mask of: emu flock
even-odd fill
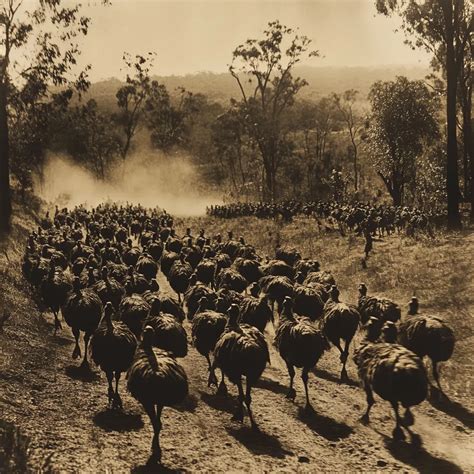
[[[208,363],[208,387],[215,386],[219,395],[227,395],[226,379],[237,386],[238,392],[237,406],[233,419],[242,422],[246,412],[253,428],[259,430],[251,408],[251,393],[269,361],[269,344],[273,344],[286,365],[290,379],[287,397],[294,400],[296,393],[294,386],[295,368],[300,368],[305,391],[307,410],[312,410],[307,377],[324,353],[334,347],[340,352],[341,382],[347,379],[346,364],[351,343],[357,331],[362,331],[363,339],[353,356],[367,399],[367,409],[361,420],[368,422],[374,392],[391,403],[397,418],[393,438],[400,441],[415,421],[410,409],[427,398],[429,385],[423,357],[431,359],[434,378],[439,385],[438,362],[449,360],[456,340],[451,327],[439,317],[419,313],[416,297],[410,301],[408,314],[402,318],[400,306],[387,298],[368,295],[367,285],[359,284],[359,300],[355,305],[340,301],[338,287],[333,275],[321,268],[317,261],[302,257],[296,248],[277,247],[273,260],[261,258],[254,247],[229,232],[226,239],[220,235],[209,237],[203,228],[195,236],[189,228],[184,236],[176,236],[173,218],[165,212],[131,205],[121,206],[107,204],[88,210],[81,206],[70,210],[57,208],[53,218],[47,215],[29,236],[23,262],[23,274],[39,298],[42,309],[53,312],[55,333],[61,329],[60,313],[76,339],[72,358],[82,358],[81,367],[90,371],[89,355],[105,374],[108,382],[108,401],[110,410],[121,410],[123,405],[119,392],[120,377],[126,373],[128,391],[139,401],[150,418],[154,433],[149,464],[154,466],[161,461],[160,437],[162,408],[182,403],[188,393],[188,378],[178,359],[187,356],[189,341]],[[167,296],[161,290],[156,276],[161,271],[178,297]],[[271,341],[265,328],[270,324],[275,326],[275,337]],[[80,342],[81,332],[85,341],[82,355]],[[399,412],[399,405],[406,409],[402,416]]]
[[[311,201],[305,202],[294,200],[289,200],[276,203],[255,202],[245,203],[238,202],[225,205],[215,205],[207,208],[207,215],[223,218],[232,218],[248,216],[254,216],[267,219],[281,217],[284,221],[289,222],[296,216],[314,217],[319,225],[322,225],[321,219],[326,223],[330,223],[339,228],[342,233],[348,230],[362,233],[365,229],[375,234],[377,232],[381,235],[405,231],[409,236],[418,231],[433,232],[434,228],[443,222],[443,217],[441,213],[420,211],[420,209],[403,206],[383,205],[385,204],[375,205],[359,202],[349,203],[333,201]]]

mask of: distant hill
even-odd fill
[[[376,67],[317,67],[301,66],[295,69],[295,74],[307,80],[308,84],[300,93],[300,97],[313,100],[335,92],[339,93],[349,89],[358,89],[361,93],[361,98],[365,98],[372,84],[378,80],[391,80],[400,75],[406,76],[410,79],[422,79],[429,73],[429,69],[424,67],[400,66]],[[238,98],[239,94],[238,88],[233,77],[228,73],[217,73],[204,72],[182,76],[158,76],[154,78],[164,84],[170,92],[181,86],[194,93],[201,93],[207,96],[212,100],[223,103],[227,103],[231,97]],[[100,105],[107,108],[115,108],[115,95],[121,83],[118,79],[113,78],[93,83],[86,98],[95,98]]]

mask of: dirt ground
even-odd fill
[[[474,472],[474,414],[471,410],[472,394],[452,395],[447,384],[448,402],[433,391],[431,398],[415,408],[414,437],[404,442],[391,442],[394,421],[390,405],[379,399],[373,409],[369,427],[360,423],[359,419],[365,408],[365,394],[358,385],[355,367],[351,358],[348,364],[350,383],[339,384],[340,361],[335,348],[325,355],[310,378],[310,392],[316,413],[308,414],[304,411],[304,389],[299,377],[296,386],[298,395],[293,403],[285,398],[288,381],[286,368],[272,346],[273,330],[269,325],[266,335],[271,349],[271,361],[253,395],[254,415],[262,432],[252,432],[247,417],[242,425],[231,420],[236,394],[235,387],[230,387],[230,396],[226,398],[215,394],[215,390],[207,387],[207,364],[193,348],[182,362],[189,377],[190,395],[182,407],[164,409],[162,435],[163,471],[220,472],[224,471],[241,472],[298,471],[307,472],[410,472],[442,473]],[[12,280],[17,311],[0,338],[0,472],[42,471],[47,472],[71,471],[80,472],[142,472],[150,451],[152,432],[149,421],[138,403],[130,397],[122,380],[121,389],[125,413],[106,411],[107,393],[105,377],[96,367],[90,376],[81,372],[71,358],[73,339],[66,325],[59,336],[53,337],[51,315],[40,315],[25,293],[20,280]],[[172,292],[160,273],[159,283],[164,292]],[[472,367],[472,358],[466,363]]]

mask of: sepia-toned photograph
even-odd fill
[[[0,474],[47,473],[406,473],[447,474],[474,473],[474,204],[473,109],[474,3],[470,0],[0,0]]]

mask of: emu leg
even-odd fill
[[[407,407],[404,414],[403,419],[403,426],[408,427],[413,425],[414,423],[414,418],[412,413],[411,412],[409,407]]]
[[[157,406],[155,411],[155,405],[152,402],[143,406],[150,419],[153,428],[154,434],[152,441],[151,450],[151,455],[147,463],[149,465],[153,465],[159,463],[161,460],[161,450],[159,441],[159,437],[162,425],[161,422],[161,416],[162,408],[161,406]]]
[[[248,413],[250,419],[251,425],[253,430],[257,431],[259,430],[258,426],[254,420],[250,405],[251,405],[251,384],[247,376],[246,383],[246,390],[245,403],[247,407]]]
[[[242,381],[240,377],[237,383],[237,385],[239,394],[238,397],[238,405],[235,413],[233,417],[232,416],[232,420],[236,421],[243,422],[244,413],[243,408],[243,404],[245,399],[242,385]]]
[[[340,377],[341,381],[348,381],[348,377],[346,369],[346,364],[349,353],[349,349],[350,343],[352,341],[345,341],[345,345],[340,357],[342,364],[342,368]]]
[[[294,381],[295,371],[294,367],[288,362],[286,362],[287,367],[289,376],[290,376],[290,384],[288,392],[286,396],[286,398],[291,399],[289,400],[294,400],[296,396],[296,391],[293,386]]]
[[[340,352],[340,359],[342,363],[342,368],[340,376],[340,380],[343,381],[347,380],[347,373],[345,367],[347,356],[346,349],[348,352],[347,342],[344,350],[343,350],[339,341],[335,345]]]
[[[207,355],[205,356],[208,363],[208,369],[209,373],[208,382],[208,387],[210,387],[213,385],[217,386],[217,380],[214,369],[213,365],[211,363],[210,359],[209,354],[205,354]]]
[[[74,328],[72,330],[75,340],[75,345],[73,350],[72,357],[74,359],[81,357],[81,352],[79,344],[80,329]]]
[[[302,370],[302,374],[301,377],[303,381],[305,390],[306,400],[306,407],[305,407],[307,411],[314,411],[310,401],[308,387],[308,373],[309,369],[304,367]]]
[[[227,387],[225,383],[224,374],[225,373],[221,370],[222,377],[217,392],[217,394],[224,396],[226,396],[228,393]]]
[[[433,376],[436,382],[438,388],[442,395],[443,394],[444,396],[444,393],[440,383],[439,371],[437,366],[437,362],[433,361],[432,362],[432,370]]]
[[[88,350],[88,346],[91,335],[89,333],[85,333],[84,338],[84,342],[85,346],[84,351],[84,356],[83,361],[81,365],[81,367],[85,368],[89,368],[89,363],[87,358]]]
[[[366,411],[362,417],[361,418],[361,422],[364,424],[368,424],[370,420],[369,418],[369,414],[372,407],[374,403],[374,399],[373,396],[372,391],[369,385],[364,383],[364,389],[366,393],[367,407]]]
[[[55,318],[55,325],[54,334],[55,336],[58,330],[58,329],[62,329],[62,327],[61,323],[59,319],[58,311],[53,310],[54,320]]]
[[[115,408],[122,409],[123,407],[122,401],[118,391],[119,381],[121,376],[121,372],[116,371],[115,374],[115,391],[113,403],[113,407]]]
[[[113,408],[114,394],[115,396],[114,391],[112,386],[113,376],[113,372],[106,372],[106,376],[108,381],[108,408]]]
[[[403,440],[405,439],[405,435],[401,427],[402,422],[401,418],[399,414],[399,409],[398,402],[394,401],[391,402],[391,403],[395,413],[396,423],[396,425],[392,433],[394,440],[399,441]]]

